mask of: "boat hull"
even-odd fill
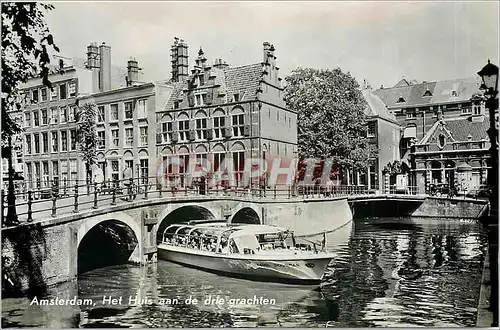
[[[280,258],[280,260],[271,260],[252,255],[226,255],[206,252],[202,254],[196,253],[189,249],[181,247],[162,244],[158,245],[158,258],[191,267],[196,268],[226,276],[242,278],[259,281],[288,283],[299,284],[319,284],[326,269],[333,256],[328,255],[303,258]]]

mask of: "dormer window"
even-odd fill
[[[423,95],[423,97],[431,97],[432,95],[432,93],[428,88]]]
[[[240,101],[240,97],[239,93],[235,93],[234,95],[233,93],[233,102],[238,102]]]
[[[442,134],[440,134],[438,138],[438,147],[442,149],[445,146],[446,142],[446,137]]]
[[[406,118],[409,119],[415,119],[416,117],[416,112],[414,111],[407,111],[406,114]]]
[[[398,100],[397,99],[397,103],[402,103],[406,102],[404,98],[402,97],[404,96],[400,96]]]
[[[480,115],[482,112],[482,108],[481,103],[476,103],[478,104],[473,104],[473,114],[476,115]]]
[[[458,97],[458,94],[456,90],[452,90],[451,95],[453,97]]]
[[[173,107],[174,109],[178,109],[179,107],[179,101],[174,101]]]
[[[205,101],[206,93],[204,94],[196,94],[195,97],[195,106],[201,106],[205,105]]]

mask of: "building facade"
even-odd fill
[[[78,154],[76,117],[77,111],[77,99],[83,95],[89,95],[96,91],[108,89],[118,85],[116,77],[120,75],[119,70],[111,66],[111,48],[104,44],[98,46],[94,43],[88,47],[87,61],[77,58],[59,58],[59,68],[63,68],[61,73],[54,68],[53,73],[48,77],[52,85],[51,89],[42,84],[41,78],[32,78],[26,83],[21,86],[21,96],[24,101],[22,105],[23,127],[23,166],[26,189],[40,189],[49,188],[54,184],[63,187],[85,182],[85,167]]]
[[[213,166],[208,171],[219,172],[222,164],[235,172],[235,185],[241,186],[247,184],[244,179],[245,163],[249,158],[261,158],[269,160],[274,157],[295,157],[297,150],[297,114],[287,109],[283,100],[283,88],[281,87],[274,46],[266,42],[263,46],[263,61],[255,64],[233,67],[218,59],[213,66],[208,65],[206,57],[200,48],[195,65],[190,75],[176,74],[172,83],[174,90],[171,101],[166,109],[157,109],[157,153],[161,162],[166,165],[162,168],[167,177],[181,177],[180,185],[191,185],[192,181],[186,175],[191,160],[201,164],[206,160]],[[185,44],[181,44],[172,46],[172,72],[184,72],[178,61],[184,61],[186,50]],[[172,158],[180,159],[179,166],[168,166]]]
[[[474,78],[443,81],[416,83],[411,83],[404,79],[392,88],[380,88],[374,92],[385,104],[390,113],[394,114],[402,129],[400,148],[401,158],[410,166],[410,172],[408,177],[409,185],[418,187],[419,191],[428,191],[431,184],[445,184],[456,187],[460,193],[464,193],[478,188],[486,179],[487,166],[486,162],[489,143],[486,133],[489,125],[489,115],[485,109],[484,101],[479,92],[479,80]]]

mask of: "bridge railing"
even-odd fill
[[[320,184],[306,184],[300,183],[268,185],[261,181],[222,181],[213,183],[203,178],[191,178],[179,175],[171,175],[163,178],[151,177],[132,178],[88,184],[84,180],[65,181],[52,181],[50,188],[44,186],[40,189],[30,189],[16,192],[16,209],[19,220],[29,222],[35,219],[45,219],[65,214],[77,213],[84,210],[97,209],[111,205],[124,204],[134,200],[153,198],[167,198],[187,196],[214,196],[241,197],[255,199],[320,199],[345,196],[374,194],[374,192],[365,186]],[[2,220],[7,212],[6,193],[2,191]],[[415,194],[417,190],[410,187],[405,193]],[[74,186],[68,186],[71,182]]]

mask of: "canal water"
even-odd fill
[[[330,266],[319,291],[304,286],[263,283],[223,277],[162,261],[146,267],[123,265],[90,271],[80,276],[78,281],[50,287],[43,299],[91,299],[91,306],[50,306],[30,305],[31,297],[2,299],[2,327],[85,327],[89,328],[118,327],[247,327],[261,326],[280,327],[353,327],[386,326],[392,327],[415,326],[438,327],[457,326],[462,327],[475,326],[483,261],[487,245],[486,237],[481,226],[476,221],[433,219],[363,219],[354,221],[352,235],[338,251],[338,257]],[[135,298],[142,299],[142,304],[133,303]],[[109,298],[103,305],[103,295]],[[109,296],[113,297],[115,304],[110,303]]]

